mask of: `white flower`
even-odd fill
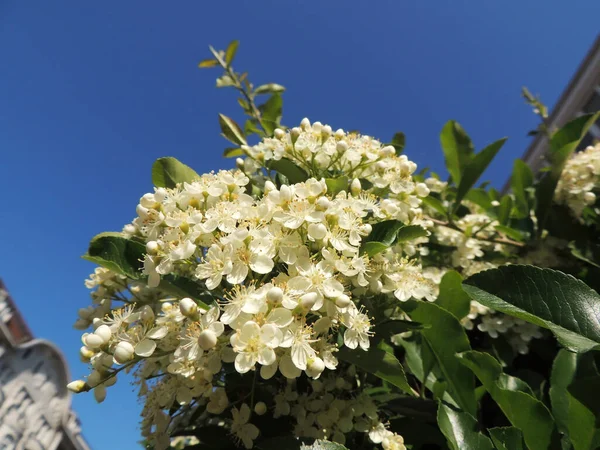
[[[373,333],[369,330],[371,326],[369,317],[365,314],[360,312],[353,304],[343,316],[343,321],[347,328],[344,334],[344,344],[351,349],[356,349],[359,345],[363,350],[367,350],[370,345],[369,336]]]
[[[196,269],[196,276],[200,279],[206,279],[206,285],[208,289],[212,290],[219,286],[223,277],[230,274],[233,268],[232,257],[232,251],[231,247],[227,246],[223,249],[214,243],[209,249],[204,259],[204,262],[199,264]]]
[[[209,395],[209,401],[206,408],[207,411],[212,414],[221,414],[229,405],[229,400],[227,396],[224,388],[217,388]]]
[[[261,327],[256,322],[247,321],[238,332],[231,337],[231,343],[234,349],[238,354],[235,360],[235,368],[240,373],[245,373],[252,369],[257,362],[262,365],[271,366],[276,360],[276,355],[273,349],[279,346],[282,340],[283,336],[282,332],[276,325],[268,323]]]
[[[231,426],[231,431],[234,436],[242,442],[246,449],[251,449],[253,446],[253,441],[259,436],[259,430],[255,425],[248,423],[251,413],[249,406],[245,403],[243,403],[238,411],[237,407],[231,409],[233,420]]]

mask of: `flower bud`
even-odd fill
[[[123,231],[125,234],[132,235],[136,233],[137,232],[137,228],[132,224],[128,224],[124,226]]]
[[[305,294],[300,297],[299,302],[300,306],[305,310],[310,310],[315,304],[318,298],[318,294],[314,292],[310,292]]]
[[[491,202],[491,206],[496,207],[500,206],[500,202],[496,200],[494,200]]]
[[[328,125],[326,125],[321,128],[321,137],[323,141],[326,141],[331,136],[333,132],[331,127]]]
[[[67,384],[67,389],[74,393],[80,393],[89,390],[89,387],[85,381],[81,380],[76,380]]]
[[[277,139],[281,139],[285,136],[285,132],[281,129],[277,128],[274,131],[274,137]]]
[[[82,360],[82,361],[87,362],[96,354],[86,346],[82,346],[80,349],[80,356]]]
[[[102,337],[97,335],[93,333],[85,335],[82,338],[84,345],[93,350],[96,349],[100,348],[104,343]]]
[[[210,329],[206,329],[201,332],[198,338],[198,343],[203,350],[209,350],[214,347],[217,343],[217,337],[215,333]]]
[[[307,369],[305,370],[306,374],[312,378],[318,378],[323,371],[324,371],[325,367],[324,361],[320,357],[315,357],[309,361],[307,365]]]
[[[134,357],[134,348],[132,344],[126,341],[120,341],[115,348],[113,357],[116,364],[124,364],[129,361]]]
[[[292,144],[296,144],[295,143],[298,139],[301,133],[301,129],[297,127],[293,127],[290,132],[290,136]]]
[[[148,254],[152,255],[156,255],[159,249],[159,246],[157,242],[155,241],[150,241],[146,243],[146,250]]]
[[[244,164],[244,160],[241,158],[236,158],[235,163],[237,168],[241,170],[243,170],[245,165]]]
[[[337,140],[338,140],[342,139],[345,135],[345,134],[344,130],[340,128],[336,130],[334,135]]]
[[[264,189],[264,193],[267,194],[272,191],[278,190],[277,189],[275,185],[272,181],[268,180],[265,182]]]
[[[107,325],[103,324],[102,323],[94,332],[94,334],[98,336],[102,339],[102,343],[105,344],[109,341],[112,335],[112,333],[110,329]]]
[[[592,192],[586,192],[583,197],[583,199],[586,205],[593,205],[596,201],[596,195]]]
[[[357,195],[361,192],[362,189],[360,181],[356,178],[354,178],[351,183],[351,193],[356,196]]]
[[[349,296],[345,294],[341,294],[340,296],[335,299],[336,306],[340,308],[345,308],[349,306],[351,302],[351,300]]]
[[[265,403],[263,402],[257,402],[254,408],[254,412],[258,415],[260,416],[264,415],[267,411],[267,407]]]
[[[389,145],[382,148],[381,147],[380,153],[382,156],[386,156],[387,157],[395,155],[395,149],[393,146]]]
[[[422,197],[426,197],[428,194],[429,196],[430,191],[426,184],[424,183],[418,183],[415,188],[415,189],[417,196]]]
[[[327,210],[331,205],[331,201],[326,197],[321,197],[317,200],[316,205],[320,210]]]
[[[305,130],[311,126],[309,119],[305,117],[306,118],[303,118],[300,124],[301,128],[304,130]]]
[[[282,289],[276,286],[274,286],[267,292],[266,297],[268,302],[276,305],[281,303],[283,299],[284,294]]]
[[[337,152],[341,154],[345,153],[348,149],[348,145],[345,141],[341,141],[337,143],[336,148]]]
[[[320,223],[313,223],[308,226],[308,235],[312,238],[316,240],[320,240],[324,238],[327,234],[327,228],[324,224]]]
[[[189,318],[197,315],[198,309],[196,302],[195,302],[190,298],[185,298],[181,299],[179,303],[180,312],[185,316]]]

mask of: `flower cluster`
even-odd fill
[[[327,439],[344,444],[346,440],[345,435],[353,431],[367,433],[371,442],[382,445],[383,450],[405,450],[404,442],[402,437],[388,430],[380,419],[377,405],[370,396],[357,390],[356,379],[356,371],[353,365],[347,370],[334,376],[329,374],[321,380],[312,380],[308,392],[298,393],[294,380],[289,382],[274,396],[273,417],[289,416],[293,418],[294,431],[297,436],[318,439]]]
[[[600,188],[600,142],[594,146],[589,146],[584,150],[577,153],[571,158],[567,162],[558,183],[555,194],[555,199],[557,203],[566,205],[571,211],[573,215],[581,221],[583,221],[582,215],[585,208],[595,205],[597,197],[596,194]]]
[[[172,188],[158,188],[140,198],[135,219],[123,228],[123,236],[145,246],[142,283],[106,269],[98,269],[86,283],[92,290],[93,307],[80,310],[77,328],[93,327],[92,332],[83,334],[81,356],[93,369],[86,382],[70,386],[76,390],[92,389],[100,402],[119,371],[139,367],[135,373],[144,401],[142,430],[158,449],[166,446],[170,420],[164,411],[173,404],[186,405],[207,402],[207,412],[232,413],[231,431],[249,449],[259,432],[249,424],[247,407],[234,408],[216,386],[229,366],[241,375],[255,370],[263,381],[274,377],[292,380],[303,374],[317,381],[325,370],[336,370],[339,364],[336,354],[340,344],[358,352],[369,349],[373,322],[361,302],[362,297],[404,302],[413,298],[433,301],[437,293],[437,284],[424,274],[417,256],[425,251],[426,236],[409,239],[373,252],[362,251],[366,239],[377,225],[388,221],[431,228],[421,209],[421,199],[429,194],[427,185],[413,180],[416,165],[374,139],[302,120],[301,127],[285,132],[277,129],[275,137],[247,150],[244,169],[207,174]],[[267,176],[270,161],[287,158],[312,176],[301,183],[276,183]],[[319,429],[318,435],[341,439],[354,425],[336,428],[316,413],[310,423],[297,412],[298,430]],[[191,280],[213,304],[206,307],[187,297],[173,296],[168,288],[173,279]],[[388,448],[404,448],[401,437],[382,431],[374,441]],[[341,180],[342,185],[333,190],[321,172],[347,174]],[[361,416],[346,403],[335,406],[356,418]],[[260,193],[252,192],[251,186],[261,185]]]

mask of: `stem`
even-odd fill
[[[255,395],[255,389],[257,381],[258,373],[258,369],[255,369],[254,374],[252,388],[251,393],[250,404],[250,408],[252,411],[254,407]]]
[[[498,238],[493,238],[473,237],[476,239],[483,241],[494,243],[510,245],[517,247],[522,248],[526,246],[526,244],[506,238],[502,237]],[[443,226],[459,231],[464,234],[464,231],[452,222],[445,222],[432,218],[428,218],[433,222],[438,225]]]
[[[265,133],[268,134],[265,126],[262,121],[262,116],[259,110],[254,101],[253,95],[247,91],[245,87],[240,81],[236,73],[233,71],[232,66],[228,66],[222,58],[215,55],[217,60],[221,66],[232,80],[236,89],[246,100],[250,108],[251,112],[251,116],[256,119]]]

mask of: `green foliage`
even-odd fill
[[[219,114],[219,122],[221,129],[223,137],[224,137],[233,143],[239,145],[247,145],[247,142],[244,133],[237,123],[232,119],[222,114]]]
[[[462,200],[468,192],[475,184],[501,148],[504,144],[507,138],[503,138],[486,147],[480,152],[473,156],[468,162],[464,164],[464,170],[461,165],[461,171],[460,180],[455,201],[454,211],[456,211]]]
[[[132,279],[138,279],[142,276],[141,271],[143,267],[142,262],[145,252],[145,248],[144,244],[134,239],[127,239],[120,233],[110,232],[106,232],[98,235],[93,238],[89,245],[88,251],[82,258],[118,273],[126,276]]]
[[[171,157],[163,157],[156,160],[152,167],[152,182],[157,187],[175,188],[177,184],[185,182],[191,182],[200,178],[196,172],[188,166],[182,163],[175,158]]]
[[[439,295],[436,304],[453,314],[459,320],[466,316],[469,312],[470,308],[470,296],[462,289],[462,278],[458,272],[454,271],[448,271],[442,278],[439,289]]]
[[[367,351],[357,350],[353,350],[343,347],[337,354],[338,359],[353,364],[398,388],[410,395],[416,395],[414,389],[409,385],[403,368],[399,361],[393,354],[379,348],[371,348]]]
[[[437,419],[440,428],[452,450],[484,450],[493,449],[492,443],[488,437],[477,431],[477,422],[474,417],[467,413],[458,411],[440,402],[439,406]]]
[[[438,366],[448,387],[448,392],[462,409],[472,415],[476,414],[476,404],[474,392],[475,386],[472,373],[460,363],[456,356],[459,353],[472,350],[463,327],[455,316],[434,303],[418,302],[416,308],[409,313],[412,319],[429,327],[420,332],[427,342],[434,356]],[[447,336],[452,336],[451,340]]]
[[[283,158],[279,160],[274,160],[270,162],[268,168],[286,177],[287,180],[291,183],[299,183],[305,181],[309,178],[308,174],[301,168],[288,159]]]
[[[560,350],[553,364],[549,394],[553,413],[558,429],[572,443],[574,450],[591,450],[596,432],[594,413],[572,395],[568,390],[569,385],[574,381],[577,367],[577,355],[564,350]]]
[[[401,132],[396,132],[398,133],[395,133],[390,144],[391,145],[395,148],[396,154],[399,155],[403,152],[404,148],[405,148],[406,142],[405,134]]]
[[[461,182],[462,174],[472,158],[474,151],[474,147],[470,138],[460,124],[451,120],[444,125],[440,137],[441,145],[444,153],[447,169],[450,174],[452,180],[457,186]]]
[[[565,347],[573,351],[586,351],[600,347],[600,317],[595,313],[600,306],[600,296],[583,282],[569,275],[550,269],[543,269],[531,266],[509,265],[479,273],[467,279],[464,283],[464,289],[473,299],[490,308],[522,319],[551,330]]]
[[[395,220],[389,220],[375,224],[370,234],[363,241],[361,248],[361,252],[373,256],[385,250],[395,244],[400,243],[422,237],[427,236],[428,232],[420,226],[416,225],[406,225],[399,221]]]
[[[521,430],[529,450],[547,450],[551,442],[554,426],[552,416],[544,404],[528,393],[518,390],[514,390],[515,386],[524,384],[520,381],[516,383],[507,383],[502,370],[500,363],[488,354],[475,351],[469,351],[459,355],[459,360],[474,373],[513,426]]]
[[[523,437],[522,433],[518,428],[512,427],[500,427],[494,428],[488,430],[494,445],[497,450],[523,450]]]

